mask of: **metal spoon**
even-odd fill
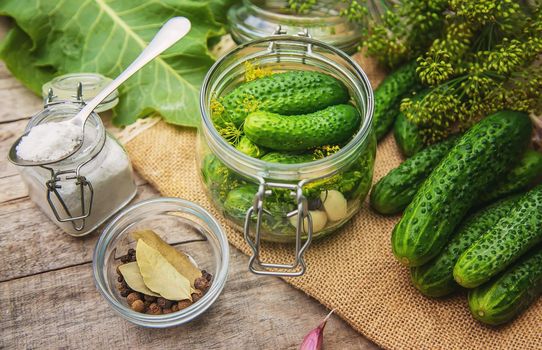
[[[87,119],[95,108],[108,96],[124,82],[145,65],[182,38],[190,31],[191,25],[190,21],[186,18],[182,17],[174,17],[165,23],[149,44],[137,58],[131,63],[129,67],[125,70],[90,101],[78,112],[76,116],[67,121],[81,128],[81,136],[76,147],[67,154],[59,159],[43,161],[32,161],[23,159],[18,156],[16,149],[22,138],[28,134],[30,130],[17,139],[11,147],[8,156],[9,160],[16,165],[21,166],[36,166],[50,164],[58,162],[69,157],[78,151],[81,147],[83,143],[84,127]]]

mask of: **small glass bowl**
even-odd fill
[[[116,312],[129,321],[138,325],[154,328],[162,328],[174,326],[186,323],[196,318],[208,309],[216,300],[222,291],[227,278],[229,259],[229,249],[226,236],[221,226],[205,209],[194,203],[176,198],[154,198],[137,203],[121,211],[105,228],[96,245],[93,258],[93,270],[96,287]],[[208,272],[212,275],[211,286],[201,299],[185,309],[168,314],[152,315],[136,312],[132,310],[117,289],[118,284],[116,268],[120,263],[120,257],[126,254],[129,248],[135,248],[136,243],[130,235],[131,231],[144,230],[152,230],[168,243],[176,248],[181,250],[193,258],[199,268]]]

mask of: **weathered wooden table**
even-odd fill
[[[20,135],[28,121],[28,117],[42,108],[41,99],[34,95],[11,76],[4,64],[0,63],[0,325],[0,348],[85,348],[90,349],[113,348],[137,348],[238,349],[296,349],[307,331],[315,327],[328,311],[317,302],[277,278],[255,276],[247,271],[247,257],[232,248],[229,279],[220,298],[203,317],[187,325],[163,330],[146,329],[131,324],[115,314],[95,288],[91,268],[91,258],[99,231],[84,238],[73,238],[61,232],[31,201],[15,167],[8,162],[7,153],[12,142]],[[335,315],[327,325],[325,335],[325,349],[372,349],[377,347],[358,333]],[[152,187],[138,177],[139,190],[135,201],[159,195]],[[9,26],[7,19],[0,19],[0,39],[5,34]]]

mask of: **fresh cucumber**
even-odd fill
[[[401,112],[397,116],[394,125],[394,136],[396,143],[402,154],[406,157],[410,157],[412,156],[424,148],[425,144],[417,126],[407,118],[405,114]]]
[[[220,118],[232,122],[237,126],[241,126],[246,117],[253,111],[264,111],[287,115],[294,115],[311,113],[336,104],[343,104],[349,102],[349,92],[344,84],[330,75],[314,71],[304,71],[300,70],[274,74],[241,84],[221,99],[221,103],[225,110]]]
[[[244,221],[248,209],[253,205],[255,196],[259,188],[255,185],[249,184],[248,185],[240,186],[229,191],[225,200],[224,205],[225,212],[230,216],[235,219],[242,221]]]
[[[359,127],[361,118],[357,109],[350,105],[341,104],[328,107],[322,110],[313,113],[301,115],[283,115],[262,111],[252,112],[246,119],[244,125],[244,131],[247,137],[257,145],[280,151],[301,151],[324,145],[340,144],[350,138]]]
[[[300,154],[281,152],[270,152],[263,156],[261,160],[272,163],[293,164],[310,162],[314,160],[314,155],[311,153],[304,153]]]
[[[246,136],[242,136],[236,146],[235,146],[238,150],[247,155],[254,158],[259,158],[266,154],[266,149],[255,144],[251,141]]]
[[[403,112],[399,112],[395,119],[394,128],[394,138],[400,150],[405,157],[410,157],[421,150],[425,147],[425,143],[418,127],[411,121],[407,117]],[[425,90],[416,94],[410,99],[414,102],[421,100],[425,96],[426,96],[429,90]]]
[[[528,254],[512,267],[494,280],[469,292],[468,299],[469,307],[472,314],[476,319],[486,324],[493,325],[499,325],[508,322],[517,316],[523,311],[542,294],[542,245]]]
[[[517,202],[519,197],[517,195],[502,200],[479,211],[468,218],[454,234],[452,238],[439,255],[428,263],[421,266],[411,268],[411,279],[414,285],[422,294],[432,297],[441,297],[449,294],[457,290],[459,286],[455,281],[453,277],[453,272],[454,266],[460,255],[485,233],[494,226],[496,222],[506,215]]]
[[[457,139],[456,136],[452,138],[430,146],[406,160],[378,181],[371,191],[370,199],[370,203],[373,209],[382,214],[390,215],[401,212],[412,200],[421,185],[452,147]]]
[[[509,172],[494,186],[492,190],[482,194],[479,201],[481,203],[487,203],[507,195],[525,190],[542,176],[542,153],[529,149],[524,154],[517,165]]]
[[[500,177],[504,175],[510,166],[525,150],[529,141],[532,127],[528,114],[514,111],[502,111],[484,118],[461,137],[420,188],[392,233],[392,249],[398,260],[409,266],[418,266],[427,262],[438,254],[447,242],[452,233],[483,191]]]
[[[382,214],[395,214],[402,211],[409,204],[423,182],[430,174],[446,154],[447,150],[442,150],[440,143],[428,147],[404,162],[381,179],[372,189],[370,205],[378,212]],[[476,200],[476,206],[480,206],[511,194],[526,190],[532,183],[542,175],[542,154],[528,149],[522,156],[517,164],[500,180]]]
[[[405,95],[418,89],[420,84],[416,72],[417,65],[414,60],[396,70],[386,77],[376,89],[374,93],[374,97],[375,103],[373,119],[373,126],[377,139],[381,139],[386,134],[393,124],[395,118],[399,112],[400,102]]]
[[[491,229],[461,255],[454,268],[454,279],[461,285],[468,288],[474,288],[486,282],[498,273],[505,269],[527,251],[535,245],[542,242],[542,185],[539,185],[522,196],[514,208]]]

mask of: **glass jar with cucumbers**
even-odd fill
[[[303,254],[312,240],[330,235],[350,220],[359,209],[371,186],[376,148],[376,140],[372,130],[373,96],[369,81],[362,69],[345,53],[329,45],[304,35],[281,35],[255,40],[237,47],[217,61],[205,78],[200,97],[202,124],[199,130],[197,158],[202,182],[210,199],[234,227],[242,230],[253,252],[249,267],[254,273],[293,276],[304,273]],[[288,243],[295,242],[295,260],[290,264],[265,263],[259,260],[261,241]]]

